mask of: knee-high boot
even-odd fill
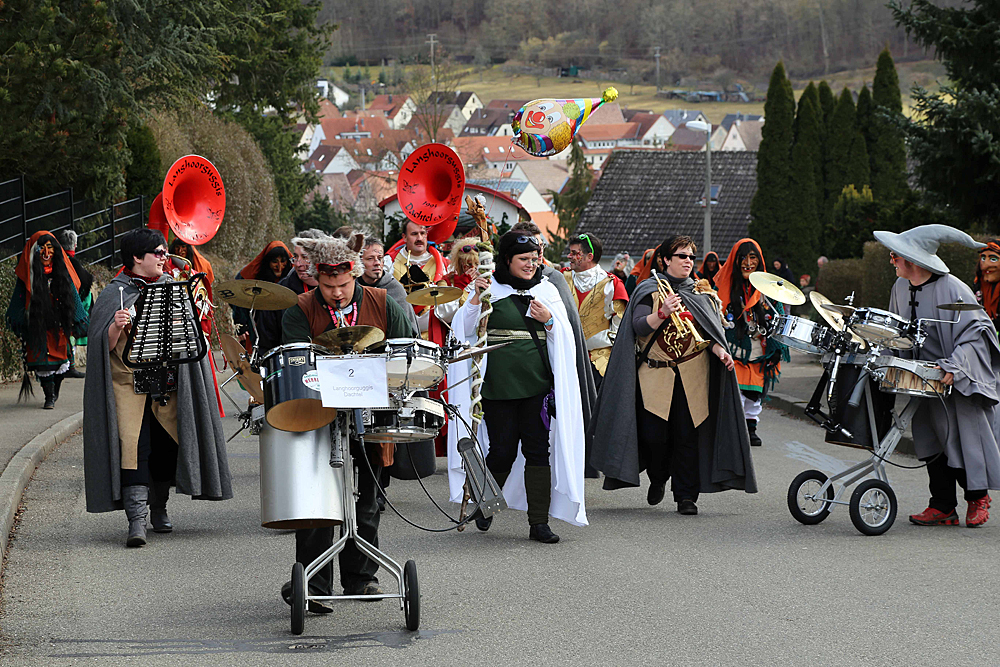
[[[170,482],[158,482],[154,481],[151,486],[149,492],[149,517],[154,532],[161,533],[167,533],[171,532],[173,527],[170,521],[166,510],[166,506],[169,496]]]
[[[56,397],[55,392],[55,381],[54,376],[48,376],[39,378],[39,383],[43,389],[44,399],[43,409],[53,409],[55,404]]]
[[[545,543],[554,543],[559,541],[559,537],[553,533],[548,525],[548,516],[551,499],[551,466],[525,466],[524,473],[528,520],[530,527],[530,538]]]
[[[122,498],[124,507],[129,524],[128,536],[126,542],[126,547],[140,547],[146,544],[146,522],[148,511],[147,507],[148,493],[148,487],[140,485],[122,487]]]
[[[54,391],[53,400],[58,402],[60,390],[62,382],[66,375],[65,373],[53,376],[54,382],[53,387]]]

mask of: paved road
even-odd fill
[[[409,528],[393,515],[383,518],[382,544],[393,557],[418,561],[424,618],[418,634],[403,631],[403,617],[395,603],[343,602],[328,617],[309,616],[303,637],[289,635],[289,609],[277,595],[294,558],[292,534],[259,528],[257,440],[239,435],[230,448],[237,499],[222,503],[171,500],[174,534],[151,536],[151,543],[138,551],[124,549],[125,520],[122,514],[87,515],[82,494],[82,443],[78,436],[66,442],[42,465],[27,492],[27,509],[10,553],[3,603],[3,664],[216,665],[327,664],[334,660],[383,665],[440,664],[744,664],[977,665],[998,663],[997,518],[983,529],[913,527],[904,514],[923,509],[926,498],[924,471],[889,471],[900,502],[900,521],[883,537],[863,537],[853,527],[845,509],[837,509],[822,525],[807,528],[793,521],[784,504],[788,482],[805,468],[835,469],[858,457],[861,451],[824,445],[819,429],[767,410],[761,431],[766,446],[754,452],[761,493],[702,496],[698,517],[680,517],[670,502],[652,509],[645,504],[645,489],[603,492],[596,481],[587,480],[589,528],[553,523],[564,541],[552,546],[528,542],[525,514],[511,510],[497,518],[490,533],[428,534]],[[395,482],[389,491],[404,512],[423,524],[442,524],[415,482]],[[436,498],[445,499],[446,476],[438,473],[427,481]]]

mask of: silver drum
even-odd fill
[[[780,315],[775,318],[775,323],[770,336],[784,345],[815,354],[823,354],[829,350],[829,343],[831,332],[829,328],[805,318],[789,315]]]
[[[387,361],[386,366],[389,389],[398,389],[406,386],[412,389],[433,389],[446,377],[447,365],[443,351],[437,343],[420,339],[397,338],[386,340]]]
[[[335,469],[330,466],[331,444],[331,431],[329,426],[306,432],[290,432],[278,430],[264,422],[259,436],[260,464],[261,522],[264,528],[283,529],[315,528],[340,525],[345,519],[343,503],[343,468]]]

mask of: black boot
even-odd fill
[[[56,398],[55,393],[55,381],[54,376],[48,376],[39,378],[39,384],[41,385],[44,395],[44,400],[43,409],[49,410],[54,408]]]
[[[148,511],[147,507],[148,493],[148,487],[140,485],[122,487],[122,498],[124,507],[129,524],[128,536],[126,542],[126,547],[140,547],[146,544],[146,522]]]
[[[67,378],[76,379],[80,379],[85,378],[85,372],[80,371],[76,368],[74,364],[71,364],[68,370],[64,375]]]
[[[750,444],[752,446],[762,446],[762,440],[757,436],[756,432],[757,420],[753,419],[747,419],[746,421],[749,434]]]
[[[153,482],[149,492],[149,504],[150,521],[154,532],[161,533],[168,533],[172,531],[173,527],[170,521],[166,510],[166,506],[169,496],[170,482]]]
[[[530,530],[529,535],[530,539],[546,543],[555,543],[559,541],[559,537],[551,531],[548,525],[548,516],[551,494],[551,470],[549,466],[525,466],[524,475]]]
[[[66,376],[66,373],[53,376],[54,382],[54,401],[58,401],[61,385],[63,380]]]

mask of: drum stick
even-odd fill
[[[123,286],[119,286],[121,310],[124,310],[123,293],[124,289]]]

